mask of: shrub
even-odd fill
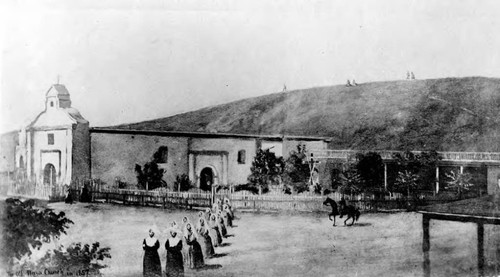
[[[191,188],[193,187],[192,183],[189,179],[189,178],[187,174],[183,174],[181,175],[177,175],[174,184],[174,190],[177,191],[187,191]]]
[[[249,184],[242,184],[234,186],[234,190],[235,192],[242,191],[248,191],[253,193],[254,194],[258,194],[259,191],[257,187],[253,185]]]
[[[40,249],[43,243],[47,243],[63,234],[66,234],[66,231],[73,222],[65,216],[64,212],[55,213],[52,209],[39,209],[34,207],[34,200],[28,200],[23,202],[17,199],[8,198],[5,202],[5,208],[4,215],[2,219],[4,230],[3,235],[4,245],[3,252],[8,253],[7,262],[11,267],[17,258],[17,261],[26,255],[29,256],[32,254],[30,247],[34,249]]]
[[[138,186],[143,189],[153,190],[160,187],[164,187],[168,184],[162,179],[164,174],[165,170],[161,168],[159,168],[157,163],[153,161],[147,163],[142,167],[136,163],[135,169],[137,176]]]
[[[56,249],[47,252],[45,256],[38,263],[37,268],[42,269],[48,269],[53,271],[58,270],[62,270],[73,273],[78,272],[93,276],[100,275],[100,269],[107,267],[100,262],[107,258],[111,258],[109,252],[110,248],[101,248],[99,242],[94,242],[91,247],[89,244],[74,243],[65,249],[62,245]]]

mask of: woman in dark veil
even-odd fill
[[[219,224],[217,221],[216,216],[217,215],[213,214],[211,215],[211,219],[209,223],[210,231],[210,235],[212,239],[213,245],[215,247],[216,247],[222,244],[222,236],[220,231]]]
[[[223,209],[224,209],[222,213],[224,220],[226,223],[227,227],[233,227],[232,220],[233,220],[232,215],[232,214],[229,209],[229,206],[226,204],[224,204]]]
[[[160,245],[158,240],[155,236],[154,230],[150,229],[149,232],[149,237],[145,238],[143,241],[144,258],[143,261],[143,277],[161,277],[161,265],[160,258],[158,252]]]
[[[221,211],[219,211],[216,217],[217,222],[219,225],[220,232],[222,236],[222,237],[226,238],[227,236],[227,230],[225,226],[224,220]]]
[[[165,247],[167,252],[166,271],[166,277],[180,277],[184,276],[184,269],[182,251],[181,253],[182,247],[182,241],[181,237],[180,232],[177,228],[170,228],[170,236],[165,243]]]
[[[206,259],[210,258],[215,254],[213,244],[212,245],[212,240],[209,234],[209,229],[206,223],[204,218],[199,218],[199,223],[197,227],[197,232],[199,240],[200,245],[202,249],[204,259],[205,258]]]
[[[192,229],[192,227],[190,223],[189,222],[186,226],[184,236],[185,241],[188,246],[188,255],[189,267],[192,269],[200,268],[204,266],[204,262],[203,257],[201,246],[197,240],[196,236]]]

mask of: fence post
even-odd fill
[[[422,222],[423,236],[422,248],[424,256],[423,268],[424,270],[424,276],[426,277],[430,276],[430,258],[429,254],[430,246],[430,236],[429,227],[430,217],[425,214],[424,214],[422,218]]]
[[[213,185],[211,188],[211,194],[210,203],[210,207],[212,207],[215,202],[215,188]]]

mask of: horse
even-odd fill
[[[347,220],[351,219],[352,217],[352,222],[350,225],[352,226],[356,220],[357,222],[360,216],[360,210],[352,205],[347,205],[340,209],[340,216],[338,217],[342,218],[345,215],[347,215],[347,217],[345,221],[344,220],[344,225],[346,225]]]
[[[329,218],[332,222],[331,216],[333,216],[333,226],[336,226],[335,221],[337,215],[340,215],[337,204],[334,200],[328,197],[327,197],[325,201],[324,200],[323,205],[327,206],[330,205],[332,209],[332,211],[329,215]]]

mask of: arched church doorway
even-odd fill
[[[209,167],[207,167],[203,169],[200,174],[200,189],[204,190],[205,191],[211,191],[212,186],[214,182],[214,174],[213,170]]]
[[[18,169],[17,173],[17,177],[20,179],[24,180],[25,178],[25,171],[24,160],[23,156],[20,156]]]
[[[44,169],[43,182],[44,185],[51,185],[51,186],[56,184],[56,171],[54,165],[53,165],[49,163],[49,164],[46,165]]]

